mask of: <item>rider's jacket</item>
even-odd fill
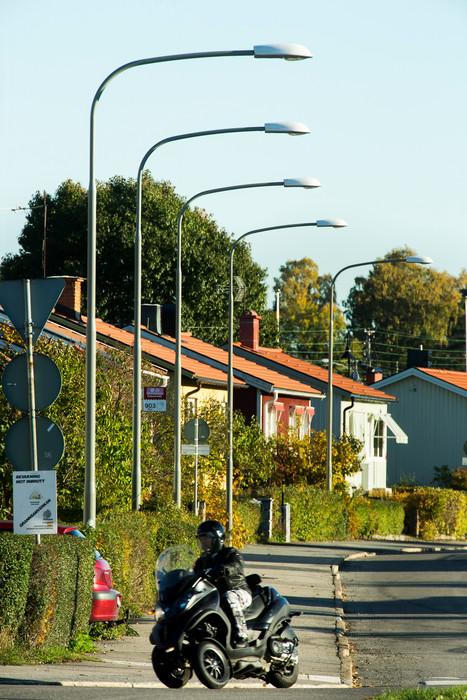
[[[204,553],[197,559],[194,565],[194,572],[199,575],[204,575],[223,593],[228,590],[235,589],[243,589],[250,590],[246,582],[244,573],[243,560],[237,549],[223,546],[219,552],[214,554]]]

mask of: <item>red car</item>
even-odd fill
[[[112,587],[112,572],[109,564],[101,555],[98,550],[94,550],[95,554],[94,573],[92,592],[92,606],[90,618],[90,622],[106,622],[117,621],[121,604],[121,594]],[[66,534],[81,538],[85,537],[83,533],[75,526],[59,526],[57,527],[58,534]],[[13,522],[9,520],[7,521],[0,521],[0,531],[13,531]]]

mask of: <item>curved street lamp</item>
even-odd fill
[[[226,506],[228,517],[228,528],[229,536],[232,537],[233,525],[233,395],[234,391],[233,384],[233,333],[234,299],[233,289],[234,275],[233,259],[237,245],[245,238],[254,234],[273,230],[309,227],[313,227],[342,228],[348,225],[343,219],[323,219],[312,222],[308,222],[270,226],[262,228],[250,230],[242,235],[232,243],[229,256],[229,269],[230,273],[229,282],[229,313],[228,336],[228,457],[226,487]]]
[[[403,258],[398,258],[368,261],[349,265],[342,268],[335,274],[331,281],[329,292],[329,327],[328,350],[328,371],[327,394],[327,412],[326,431],[327,435],[326,480],[327,491],[332,492],[333,488],[332,483],[332,441],[333,419],[333,336],[334,304],[334,293],[335,283],[340,274],[349,269],[370,265],[374,265],[394,263],[423,264],[430,264],[433,262],[431,258],[422,256],[410,256]]]
[[[174,495],[177,506],[181,506],[181,313],[182,291],[181,248],[183,216],[192,202],[203,196],[230,191],[263,187],[276,187],[280,186],[288,188],[293,187],[312,189],[320,187],[319,181],[310,177],[302,177],[300,178],[291,178],[278,181],[256,183],[235,185],[211,189],[200,192],[191,197],[180,209],[177,220],[177,230],[178,234],[177,243],[176,297],[176,349],[175,372],[175,430],[174,453]]]
[[[86,394],[85,475],[83,521],[94,528],[96,514],[95,469],[96,385],[96,187],[94,171],[94,127],[96,106],[108,84],[118,75],[132,68],[144,65],[190,59],[247,56],[262,59],[283,59],[291,61],[312,58],[311,52],[304,45],[289,43],[255,45],[253,49],[203,52],[179,54],[154,57],[132,61],[117,68],[108,75],[99,86],[92,101],[90,113],[89,172],[88,205],[87,257],[87,312],[86,335],[86,381],[85,390]]]
[[[267,123],[261,126],[217,129],[182,134],[169,137],[158,142],[148,150],[141,161],[138,171],[137,180],[136,221],[136,227],[134,261],[134,337],[133,360],[133,456],[132,479],[132,506],[134,510],[138,510],[141,502],[141,356],[141,338],[142,238],[141,230],[142,208],[142,185],[144,168],[150,156],[160,147],[168,143],[199,137],[235,133],[258,132],[293,135],[302,135],[310,133],[310,129],[304,124],[297,122],[280,122]]]

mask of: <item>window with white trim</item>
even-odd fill
[[[384,457],[385,426],[385,422],[380,418],[375,418],[373,425],[373,457]]]

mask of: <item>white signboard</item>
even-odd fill
[[[197,454],[201,456],[207,456],[210,452],[210,446],[205,444],[197,444],[199,445],[191,444],[182,444],[182,455],[195,455]]]
[[[13,529],[15,534],[57,534],[57,508],[56,485],[56,470],[43,470],[41,471],[13,471]]]
[[[167,404],[166,395],[167,391],[166,387],[143,387],[142,410],[148,412],[165,412],[167,409]]]

